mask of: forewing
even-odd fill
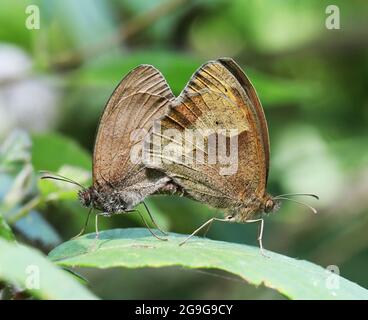
[[[131,162],[131,152],[134,147],[135,154],[139,154],[141,150],[144,133],[148,132],[152,126],[153,120],[157,119],[164,115],[170,102],[174,97],[167,83],[161,73],[156,69],[149,65],[141,65],[131,71],[119,84],[111,96],[106,106],[101,117],[95,142],[93,161],[93,181],[94,185],[101,186],[107,185],[111,187],[128,186],[144,182],[147,178],[146,172],[141,163]]]

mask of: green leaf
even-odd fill
[[[32,135],[32,163],[36,171],[37,170],[47,170],[55,172],[61,167],[65,165],[68,165],[80,167],[90,170],[91,166],[91,157],[87,151],[86,151],[73,140],[59,134],[52,133]]]
[[[97,241],[94,234],[85,235],[77,239],[66,242],[56,248],[49,254],[50,258],[60,266],[69,267],[90,267],[101,268],[124,267],[130,268],[180,266],[191,268],[202,268],[221,269],[239,276],[248,282],[257,286],[263,284],[278,291],[289,298],[296,299],[368,299],[368,291],[358,285],[312,263],[287,257],[268,251],[269,258],[263,256],[258,248],[249,246],[206,239],[195,237],[183,246],[179,248],[178,243],[184,239],[185,235],[170,233],[168,241],[160,241],[152,237],[147,229],[134,228],[130,229],[118,229],[101,232]],[[328,289],[329,277],[335,277],[334,281],[340,285],[337,289]]]
[[[0,211],[7,219],[13,209],[17,207],[23,200],[33,195],[34,189],[34,175],[33,168],[31,164],[31,155],[30,151],[31,147],[31,141],[28,134],[24,131],[20,130],[13,130],[7,137],[0,148]]]
[[[0,238],[6,239],[6,240],[10,241],[14,241],[15,239],[14,235],[8,224],[6,222],[2,215],[0,213]]]
[[[60,244],[61,240],[60,236],[51,224],[46,220],[43,217],[40,213],[32,209],[25,217],[16,221],[14,225],[16,229],[29,239],[33,241],[41,241],[45,245],[52,247],[56,245]]]
[[[41,299],[96,299],[97,297],[80,284],[80,283],[67,273],[54,265],[49,261],[39,252],[29,247],[22,245],[16,245],[0,239],[0,280],[7,282],[22,288],[27,288],[27,284],[32,284],[33,288],[29,287],[28,291],[34,296]],[[37,288],[36,280],[39,276],[39,288]]]
[[[23,167],[25,163],[30,163],[30,155],[31,141],[29,135],[25,131],[19,130],[13,130],[7,137],[3,143],[0,148],[0,173],[7,173],[12,174],[19,171],[19,169]]]

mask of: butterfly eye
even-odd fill
[[[92,200],[91,195],[88,189],[86,190],[82,190],[78,193],[80,201],[81,202],[83,206],[88,207],[90,206]]]
[[[91,202],[91,197],[89,193],[87,191],[84,196],[84,199],[86,206],[89,206]]]
[[[265,204],[265,209],[263,210],[267,213],[271,212],[271,210],[272,212],[275,205],[275,203],[272,199],[268,199]]]

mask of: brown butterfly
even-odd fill
[[[276,211],[280,206],[280,200],[286,199],[287,194],[273,197],[266,190],[269,168],[270,149],[267,124],[263,109],[253,86],[242,70],[232,59],[223,58],[205,64],[198,69],[178,98],[174,100],[167,114],[155,122],[150,138],[150,145],[146,152],[151,155],[145,166],[161,171],[185,190],[187,196],[216,208],[222,209],[227,214],[224,219],[212,218],[192,233],[182,244],[203,228],[210,225],[214,220],[234,222],[260,222],[258,241],[263,254],[262,238],[264,221],[263,214]],[[235,170],[225,170],[222,159],[226,159],[227,155],[219,152],[221,146],[231,149],[232,144],[237,151],[229,158]],[[192,135],[187,135],[187,131],[192,131]],[[213,159],[214,153],[217,159]],[[310,194],[302,194],[317,197]]]
[[[164,115],[171,101],[175,98],[161,73],[151,65],[140,65],[129,73],[119,84],[112,94],[106,105],[99,123],[93,154],[92,186],[85,188],[76,182],[62,176],[48,175],[41,177],[65,181],[79,185],[83,189],[78,193],[79,199],[83,206],[94,208],[100,211],[96,216],[96,236],[97,234],[97,219],[98,215],[108,216],[137,211],[133,209],[148,196],[157,193],[176,193],[180,188],[170,178],[159,171],[145,168],[141,162],[134,162],[131,158],[132,150],[136,153],[141,152],[144,137],[152,127],[153,121]]]

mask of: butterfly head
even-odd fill
[[[81,190],[78,192],[78,196],[79,200],[83,206],[88,207],[89,207],[93,206],[96,199],[96,194],[94,189],[92,188],[94,187],[90,187]]]
[[[276,212],[277,211],[278,211],[281,205],[281,201],[280,200],[275,198],[270,195],[267,194],[263,200],[262,203],[263,208],[263,212],[267,214]]]

